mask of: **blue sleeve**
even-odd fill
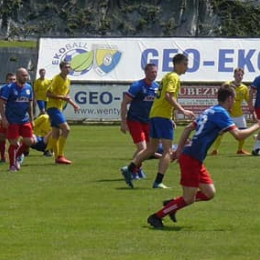
[[[10,93],[10,87],[9,89],[8,85],[3,85],[5,86],[1,87],[0,94],[1,92],[1,98],[5,99],[6,101],[9,97]]]
[[[129,93],[127,94],[133,98],[137,96],[140,91],[140,86],[141,86],[139,82],[139,81],[137,82],[133,82],[135,83],[131,84],[129,89],[127,93]]]
[[[223,132],[228,131],[230,128],[231,127],[235,126],[234,122],[232,120],[227,111],[222,111],[222,113],[218,113],[217,118],[216,116],[216,120],[215,122],[221,130]]]
[[[255,78],[251,86],[255,88],[259,88],[260,86],[260,76],[259,76]]]

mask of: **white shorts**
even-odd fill
[[[244,129],[248,127],[247,126],[246,120],[244,114],[243,116],[237,117],[231,117],[236,126],[240,129]]]

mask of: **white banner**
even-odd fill
[[[81,107],[76,113],[70,105],[67,106],[64,112],[67,119],[75,121],[92,120],[102,120],[106,121],[113,120],[120,120],[120,108],[124,93],[129,89],[129,85],[125,84],[118,85],[106,84],[103,85],[99,84],[72,84],[71,88],[70,97]],[[193,111],[197,115],[210,106],[217,104],[216,94],[217,95],[218,86],[209,84],[205,86],[199,85],[183,85],[181,88],[178,101],[185,108]],[[183,114],[177,113],[177,120],[181,120],[186,119]],[[249,113],[246,108],[246,104],[244,104],[244,109],[248,120],[250,117]]]
[[[189,68],[185,75],[182,76],[182,80],[188,82],[222,82],[233,78],[233,71],[236,67],[240,67],[245,70],[244,81],[252,82],[254,77],[258,76],[260,68],[260,48],[259,39],[255,38],[40,38],[39,43],[39,47],[37,71],[41,68],[45,68],[47,72],[46,77],[51,78],[60,72],[59,67],[60,61],[65,59],[71,62],[72,70],[70,77],[73,81],[92,81],[99,82],[132,81],[144,77],[143,68],[147,63],[155,63],[158,67],[158,81],[168,72],[172,70],[172,57],[178,53],[186,53],[189,58]]]

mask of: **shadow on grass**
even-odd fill
[[[180,231],[185,228],[185,229],[188,227],[176,226],[164,226],[164,228],[157,228],[157,229],[150,226],[144,226],[142,227],[153,231],[162,231],[166,232],[171,231],[176,231],[174,232]]]

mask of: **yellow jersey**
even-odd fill
[[[239,117],[243,115],[242,105],[243,101],[249,102],[249,88],[245,85],[242,82],[240,85],[235,87],[235,91],[236,95],[235,101],[232,108],[230,112],[231,117]],[[232,81],[230,81],[226,83],[230,84],[233,83],[232,85],[236,86],[234,84]]]
[[[43,137],[48,134],[51,130],[51,126],[49,116],[46,114],[42,114],[34,120],[34,133],[35,135]]]
[[[52,93],[56,95],[63,95],[65,96],[69,94],[70,90],[70,79],[66,77],[65,80],[60,74],[58,75],[57,75],[53,78],[49,88],[48,90]],[[64,101],[60,99],[56,99],[50,98],[49,99],[47,103],[47,109],[50,108],[57,108],[62,111],[64,106]]]
[[[39,78],[37,79],[36,79],[33,86],[35,95],[36,96],[36,100],[42,100],[47,101],[48,99],[46,95],[47,90],[50,85],[51,81],[52,80],[46,79],[43,80]]]
[[[150,118],[159,117],[163,118],[172,119],[173,117],[174,108],[165,98],[166,92],[171,93],[173,93],[174,98],[177,100],[180,87],[180,79],[179,75],[175,72],[170,72],[165,75],[162,79],[159,86],[156,97],[155,97],[150,113]]]

